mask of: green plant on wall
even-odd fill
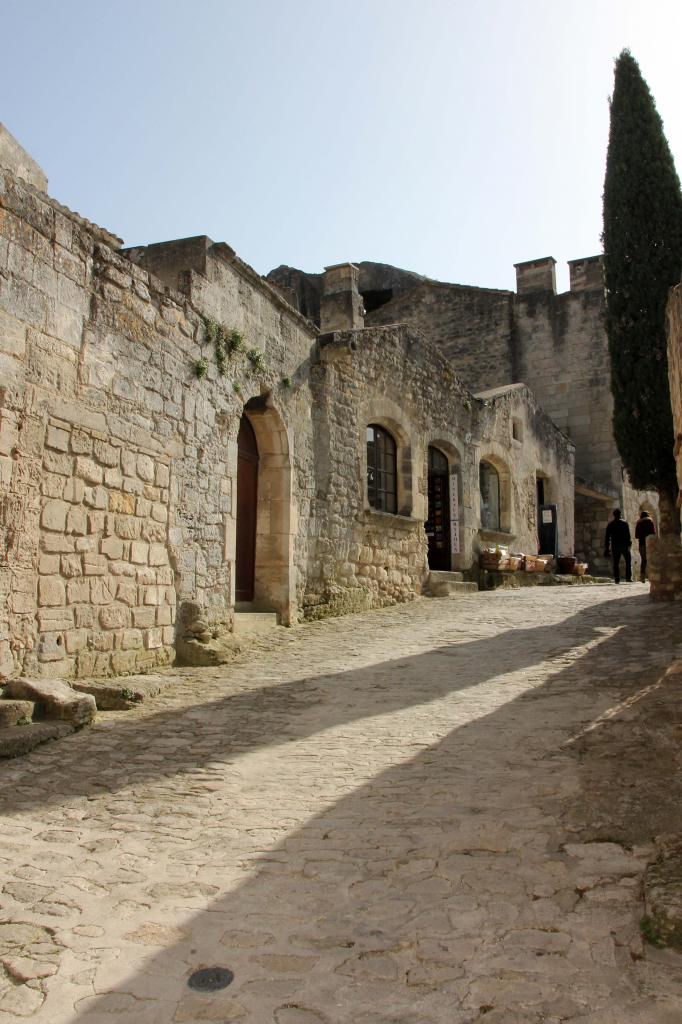
[[[251,365],[252,371],[255,373],[262,373],[266,368],[264,353],[261,350],[254,348],[247,350],[247,357]]]
[[[213,345],[215,358],[218,371],[221,376],[226,375],[228,359],[236,352],[245,352],[253,373],[263,373],[266,369],[266,363],[264,354],[261,350],[254,348],[247,350],[243,336],[236,328],[230,328],[211,317],[205,315],[202,319],[204,330],[204,341]],[[206,360],[203,356],[195,365],[195,373],[198,379],[203,379],[207,374],[209,368]],[[234,391],[238,391],[237,384]]]
[[[285,390],[291,388],[292,384],[292,380],[290,376],[286,376],[281,379],[280,384],[281,388]]]
[[[228,333],[226,341],[227,347],[230,354],[238,352],[244,351],[245,347],[244,339],[240,332],[233,328]]]

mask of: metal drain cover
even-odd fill
[[[231,970],[221,967],[211,967],[195,971],[188,979],[188,986],[195,990],[203,992],[212,992],[225,988],[231,984],[234,979],[234,974]]]

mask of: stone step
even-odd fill
[[[427,588],[429,593],[434,597],[447,597],[459,595],[477,593],[479,588],[476,583],[464,581],[462,572],[430,571]]]
[[[0,758],[7,758],[19,756],[27,753],[43,742],[61,738],[73,732],[75,727],[71,723],[63,721],[42,721],[21,725],[16,725],[0,729]]]
[[[96,706],[94,698],[90,694],[79,693],[60,679],[46,679],[32,680],[24,678],[10,679],[3,692],[10,698],[34,702],[37,706],[36,710],[41,719],[49,719],[69,722],[78,727],[89,724],[95,716]]]
[[[84,679],[76,680],[72,683],[73,689],[79,692],[89,694],[94,697],[98,710],[128,710],[147,700],[160,694],[162,690],[172,684],[175,679],[172,675],[136,675],[113,679]]]
[[[464,582],[464,577],[462,572],[454,571],[430,570],[429,575],[430,582]]]
[[[8,699],[0,699],[0,729],[21,725],[22,726],[27,724],[32,720],[34,712],[34,702],[23,700]]]
[[[234,617],[234,633],[245,634],[243,633],[264,632],[271,631],[277,627],[277,616],[275,612],[236,611]]]

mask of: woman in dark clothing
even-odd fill
[[[647,556],[646,540],[648,536],[656,536],[656,530],[655,525],[648,511],[642,510],[640,513],[640,517],[635,526],[635,537],[638,542],[641,561],[641,569],[640,578],[641,582],[646,582]]]
[[[626,582],[632,582],[631,565],[631,537],[628,524],[621,517],[621,510],[616,508],[613,512],[613,517],[606,529],[604,557],[612,556],[614,583],[620,583],[620,560],[622,556],[625,561]]]

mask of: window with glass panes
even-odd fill
[[[499,475],[495,467],[484,461],[480,462],[480,486],[481,524],[482,528],[492,530],[500,530],[500,484]]]
[[[367,491],[368,501],[371,507],[378,510],[393,513],[397,513],[397,475],[396,442],[389,432],[377,425],[372,424],[367,427]]]

